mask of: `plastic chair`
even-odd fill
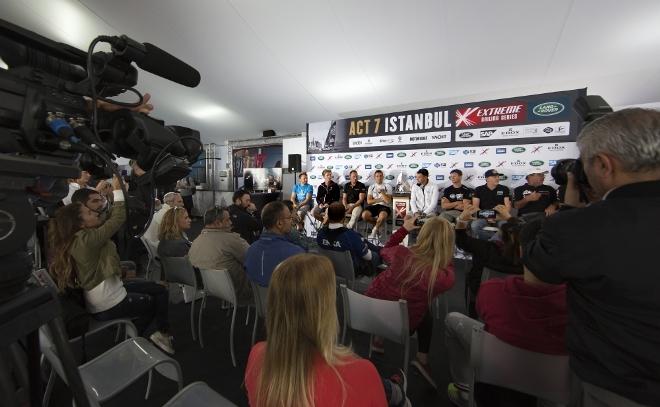
[[[160,260],[164,273],[163,280],[171,283],[188,285],[193,287],[195,293],[202,292],[203,295],[203,290],[198,290],[196,277],[194,268],[187,257],[162,257]],[[190,317],[191,331],[193,340],[197,339],[194,320],[195,302],[197,298],[197,294],[195,294],[191,302]],[[200,339],[200,346],[203,347],[203,343]]]
[[[530,351],[507,344],[488,332],[484,331],[483,327],[474,327],[472,333],[470,363],[473,370],[470,388],[474,389],[475,382],[480,382],[508,388],[535,396],[543,400],[558,404],[568,404],[570,397],[570,372],[568,355],[550,355]],[[470,392],[470,406],[475,406],[474,392]]]
[[[177,382],[179,391],[182,387],[182,375],[180,366],[177,361],[167,356],[144,338],[138,337],[125,340],[107,351],[79,367],[81,377],[90,397],[99,403],[106,401],[136,381],[146,373],[150,374],[145,399],[150,395],[153,369],[169,379]],[[53,344],[47,327],[43,326],[39,329],[41,349],[45,357],[51,364],[54,371],[66,382],[62,366]]]
[[[344,324],[342,338],[342,343],[346,343],[345,339],[347,327],[356,330],[371,334],[370,343],[374,335],[388,339],[404,346],[403,370],[407,373],[410,345],[409,325],[407,304],[406,300],[392,301],[377,299],[365,296],[349,289],[342,283],[340,287],[344,314]],[[368,356],[371,357],[371,345]]]
[[[439,320],[443,320],[448,313],[448,297],[447,292],[444,292],[434,298],[431,305],[432,314],[435,319]]]
[[[238,304],[234,286],[228,271],[224,269],[220,270],[210,269],[200,269],[205,289],[205,293],[199,315],[199,329],[200,343],[202,340],[202,313],[206,306],[207,297],[210,296],[218,298],[229,303],[233,309],[230,331],[230,349],[233,367],[236,367],[236,362],[234,348],[234,329],[237,310],[237,307],[245,304]]]
[[[190,384],[170,399],[163,407],[235,407],[236,405],[210,388],[205,382],[195,382]]]
[[[255,303],[255,309],[256,313],[252,336],[251,344],[254,345],[256,338],[256,334],[259,318],[266,319],[267,297],[268,287],[263,287],[259,285],[253,281],[249,281],[251,286]]]
[[[336,280],[338,284],[346,284],[351,289],[358,292],[365,292],[373,278],[365,277],[356,280],[353,260],[350,251],[335,251],[318,247],[318,253],[330,259],[334,268],[336,276]]]
[[[151,274],[151,267],[152,263],[160,266],[160,260],[157,254],[157,250],[147,238],[143,236],[140,236],[140,239],[148,253],[148,260],[146,272],[145,279],[150,280]],[[162,267],[160,269],[162,272]]]

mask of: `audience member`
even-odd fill
[[[485,172],[486,184],[480,186],[476,188],[472,197],[472,205],[482,210],[493,210],[498,205],[504,205],[509,211],[511,207],[510,194],[509,188],[500,184],[500,175],[495,169],[491,169]],[[479,218],[472,221],[471,225],[472,235],[478,238],[489,238],[493,233],[486,233],[482,230],[485,226],[497,224],[498,228],[504,221],[498,221],[494,218]]]
[[[313,194],[313,187],[308,182],[308,176],[306,172],[302,172],[298,177],[300,182],[294,185],[291,195],[291,199],[294,211],[299,219],[296,225],[299,231],[304,230],[304,223],[306,214],[311,208],[313,204],[312,198]]]
[[[501,225],[501,239],[486,241],[469,236],[466,230],[467,224],[475,213],[480,209],[468,203],[458,218],[455,226],[456,236],[456,246],[463,251],[471,253],[472,257],[472,266],[466,278],[465,295],[469,316],[476,318],[475,301],[480,285],[484,266],[501,273],[514,274],[522,274],[523,270],[519,249],[519,233],[522,223],[516,218],[512,218],[504,204],[494,207],[498,212],[499,219],[506,222]]]
[[[180,195],[183,201],[183,205],[187,212],[188,212],[189,216],[193,216],[193,196],[196,192],[196,188],[194,179],[190,176],[187,176],[176,182],[176,190]]]
[[[287,238],[293,243],[301,247],[306,251],[309,249],[309,245],[304,234],[305,233],[304,229],[300,230],[298,229],[297,225],[304,224],[304,219],[301,220],[298,216],[298,214],[295,210],[292,201],[288,200],[281,201],[286,205],[290,212],[292,217],[292,226],[287,234]]]
[[[462,184],[462,171],[459,169],[455,169],[450,172],[451,185],[444,189],[442,198],[441,199],[441,206],[443,210],[439,215],[453,223],[460,216],[466,205],[471,202],[472,194],[472,190],[466,186]]]
[[[427,169],[423,168],[417,171],[416,176],[417,183],[413,184],[411,190],[410,203],[411,213],[419,218],[433,216],[437,215],[437,206],[439,198],[439,191],[437,186],[433,183],[429,181],[429,174]]]
[[[232,232],[232,221],[229,211],[225,208],[216,207],[206,211],[204,215],[204,227],[199,236],[193,241],[188,254],[189,259],[192,265],[200,269],[226,269],[231,277],[239,302],[244,303],[252,299],[251,289],[246,275],[243,268],[248,247],[248,243],[237,234]]]
[[[558,355],[567,354],[565,336],[567,320],[566,285],[553,285],[541,282],[525,268],[523,276],[511,276],[504,279],[490,279],[482,285],[477,298],[477,315],[483,323],[459,313],[453,312],[446,317],[446,340],[451,374],[453,381],[448,388],[448,396],[453,403],[460,406],[468,406],[472,369],[470,365],[470,347],[473,327],[485,326],[485,330],[508,344],[534,352]],[[478,385],[476,391],[478,405],[510,405],[521,406],[529,404],[536,407],[536,398],[512,391],[505,391],[493,386],[484,386]],[[541,226],[540,219],[524,225],[520,233],[520,245],[515,248],[520,253],[525,244],[533,240]],[[496,399],[501,403],[493,403]]]
[[[346,228],[353,229],[359,220],[363,210],[362,206],[366,199],[367,188],[362,182],[358,181],[358,174],[356,170],[351,170],[349,174],[349,181],[343,186],[342,202],[345,208],[345,212],[346,216],[350,216],[350,219]]]
[[[285,203],[278,201],[273,201],[264,206],[261,216],[265,231],[261,234],[260,238],[256,241],[248,248],[245,263],[248,278],[263,287],[267,287],[274,269],[284,260],[296,254],[304,253],[303,249],[288,240],[287,235],[292,230],[292,215]]]
[[[175,206],[166,212],[162,219],[159,230],[159,242],[157,252],[159,257],[181,257],[186,256],[192,243],[186,237],[185,232],[191,228],[191,220],[185,208]]]
[[[233,204],[229,206],[228,210],[230,214],[232,227],[231,231],[237,233],[249,244],[253,243],[257,238],[262,229],[261,221],[254,216],[257,209],[254,203],[252,203],[250,193],[245,190],[239,190],[234,193],[232,198]]]
[[[312,213],[315,218],[321,222],[323,219],[323,213],[331,203],[340,201],[340,186],[332,180],[332,170],[326,169],[322,171],[322,175],[325,181],[318,186],[316,198],[317,206],[313,209]]]
[[[92,175],[89,172],[82,170],[78,179],[72,179],[68,180],[69,191],[66,197],[62,199],[62,204],[67,205],[71,203],[71,198],[74,192],[80,189],[84,189],[88,187],[88,183]]]
[[[257,343],[250,352],[245,374],[245,384],[250,405],[255,407],[268,406],[384,406],[388,405],[397,406],[409,406],[402,379],[398,376],[390,380],[381,380],[376,369],[370,361],[356,357],[349,349],[337,344],[338,330],[338,320],[336,310],[335,274],[331,262],[325,257],[309,254],[301,254],[289,258],[280,264],[273,273],[267,300],[267,342]]]
[[[379,254],[380,248],[363,240],[361,235],[355,231],[344,226],[343,222],[345,215],[344,207],[341,203],[337,202],[330,205],[327,211],[328,220],[328,224],[319,230],[316,239],[319,247],[327,250],[338,251],[350,251],[356,275],[365,275],[369,276],[373,275],[377,266],[381,264],[381,260]]]
[[[539,235],[526,249],[523,258],[525,266],[540,280],[550,283],[567,282],[568,312],[567,344],[573,376],[574,404],[581,406],[625,406],[656,405],[660,399],[660,353],[657,348],[660,335],[660,282],[655,264],[658,250],[657,230],[660,225],[660,111],[633,108],[611,113],[586,125],[576,140],[592,192],[598,199],[586,207],[564,210],[547,218]],[[580,206],[575,198],[569,203],[570,189],[575,190],[575,179],[570,173],[565,204]]]
[[[526,183],[514,189],[514,207],[518,209],[517,216],[525,220],[529,220],[540,217],[549,216],[555,213],[558,207],[557,192],[553,187],[543,184],[544,178],[548,171],[532,170],[526,177]]]
[[[430,312],[430,304],[435,297],[453,286],[455,279],[452,258],[454,246],[454,233],[451,224],[443,218],[433,217],[426,221],[419,232],[417,242],[409,248],[400,244],[410,231],[420,227],[415,225],[416,217],[408,215],[404,219],[404,223],[390,238],[380,254],[389,267],[375,278],[366,292],[367,296],[388,300],[406,299],[407,303],[410,328],[410,333],[418,332],[418,350],[416,359],[411,363],[433,387],[437,387],[432,377],[428,362],[428,355],[433,327]],[[371,347],[377,351],[382,351],[382,342],[374,341]]]
[[[49,240],[54,259],[49,269],[59,289],[82,288],[87,309],[95,319],[103,321],[120,318],[135,318],[134,322],[140,334],[150,334],[149,339],[171,355],[174,351],[168,331],[168,292],[166,288],[154,282],[141,280],[127,280],[122,283],[119,259],[116,248],[110,239],[119,229],[126,217],[123,194],[119,185],[119,180],[115,178],[113,182],[115,205],[107,221],[101,225],[98,213],[79,203],[74,203],[59,209],[49,228]]]
[[[391,185],[384,182],[384,173],[380,170],[375,170],[374,175],[375,183],[369,187],[367,195],[367,201],[368,205],[362,214],[363,220],[374,225],[374,226],[368,238],[377,238],[381,233],[381,225],[385,222],[392,212],[390,207],[392,200],[393,189]]]
[[[163,197],[163,203],[161,209],[154,214],[148,228],[143,235],[147,240],[156,249],[159,245],[159,232],[162,219],[169,210],[176,207],[180,208],[184,207],[184,203],[180,194],[176,192],[168,192]]]

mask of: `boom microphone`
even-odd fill
[[[134,62],[141,68],[156,75],[188,87],[196,87],[200,82],[201,78],[199,72],[194,68],[163,50],[150,43],[140,43],[124,35],[120,37],[111,37],[112,50],[114,54]]]

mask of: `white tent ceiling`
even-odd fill
[[[304,131],[305,123],[353,116],[583,87],[588,87],[590,94],[600,94],[613,106],[660,103],[660,1],[569,0],[541,1],[521,0],[420,0],[416,1],[324,0],[131,0],[1,0],[0,17],[58,41],[84,49],[97,34],[125,34],[141,42],[151,42],[199,69],[203,82],[192,90],[141,71],[138,89],[152,93],[156,107],[154,115],[174,124],[198,128],[206,142],[258,137],[264,129],[274,129],[279,135]]]

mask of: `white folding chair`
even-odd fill
[[[472,332],[470,362],[473,371],[470,388],[474,389],[475,382],[480,382],[508,388],[535,396],[542,400],[560,405],[568,404],[570,397],[570,372],[568,355],[551,355],[534,352],[519,348],[506,343],[486,331],[481,327],[474,327]],[[470,394],[470,406],[475,407],[474,390]]]
[[[202,340],[202,313],[206,306],[207,297],[212,296],[228,302],[233,309],[230,331],[230,350],[233,366],[236,367],[236,362],[234,350],[234,329],[237,310],[238,306],[249,305],[247,304],[238,304],[237,298],[234,286],[228,271],[224,269],[220,270],[210,269],[201,269],[200,271],[203,281],[206,295],[204,296],[199,315],[199,329],[200,343]]]
[[[157,248],[153,246],[149,240],[145,236],[140,236],[140,239],[144,246],[147,251],[148,256],[148,260],[146,272],[145,279],[150,280],[152,275],[151,268],[152,265],[158,266],[162,273],[162,268],[160,262],[159,256],[157,254]]]
[[[402,344],[404,348],[403,370],[407,373],[410,348],[409,323],[407,304],[406,300],[389,301],[368,297],[351,290],[343,284],[340,286],[344,315],[344,323],[342,339],[342,343],[346,343],[345,339],[347,327],[356,330],[371,334],[370,343],[374,335],[388,339],[396,343]],[[371,357],[371,345],[368,356]]]
[[[145,398],[146,400],[150,394],[152,379],[152,371],[156,370],[162,375],[176,382],[180,391],[182,387],[182,375],[180,366],[177,361],[164,354],[146,339],[141,337],[135,337],[124,341],[84,364],[78,367],[84,385],[90,397],[98,403],[106,401],[136,381],[146,373],[150,373]],[[66,382],[66,376],[46,326],[42,326],[39,331],[41,350],[44,356],[50,363],[54,371]]]
[[[201,292],[203,297],[203,290],[199,290],[197,286],[197,280],[195,276],[194,268],[187,257],[163,257],[160,259],[163,272],[164,272],[163,280],[171,283],[188,285],[194,288],[194,294],[191,302],[190,317],[191,331],[193,340],[197,339],[194,320],[195,302],[197,298],[197,293]],[[203,343],[200,338],[200,346],[203,347]]]
[[[253,281],[249,281],[251,286],[255,303],[256,314],[253,328],[251,344],[254,345],[256,338],[256,333],[259,319],[261,318],[265,320],[266,316],[267,302],[267,297],[268,287],[263,287],[259,285]]]

